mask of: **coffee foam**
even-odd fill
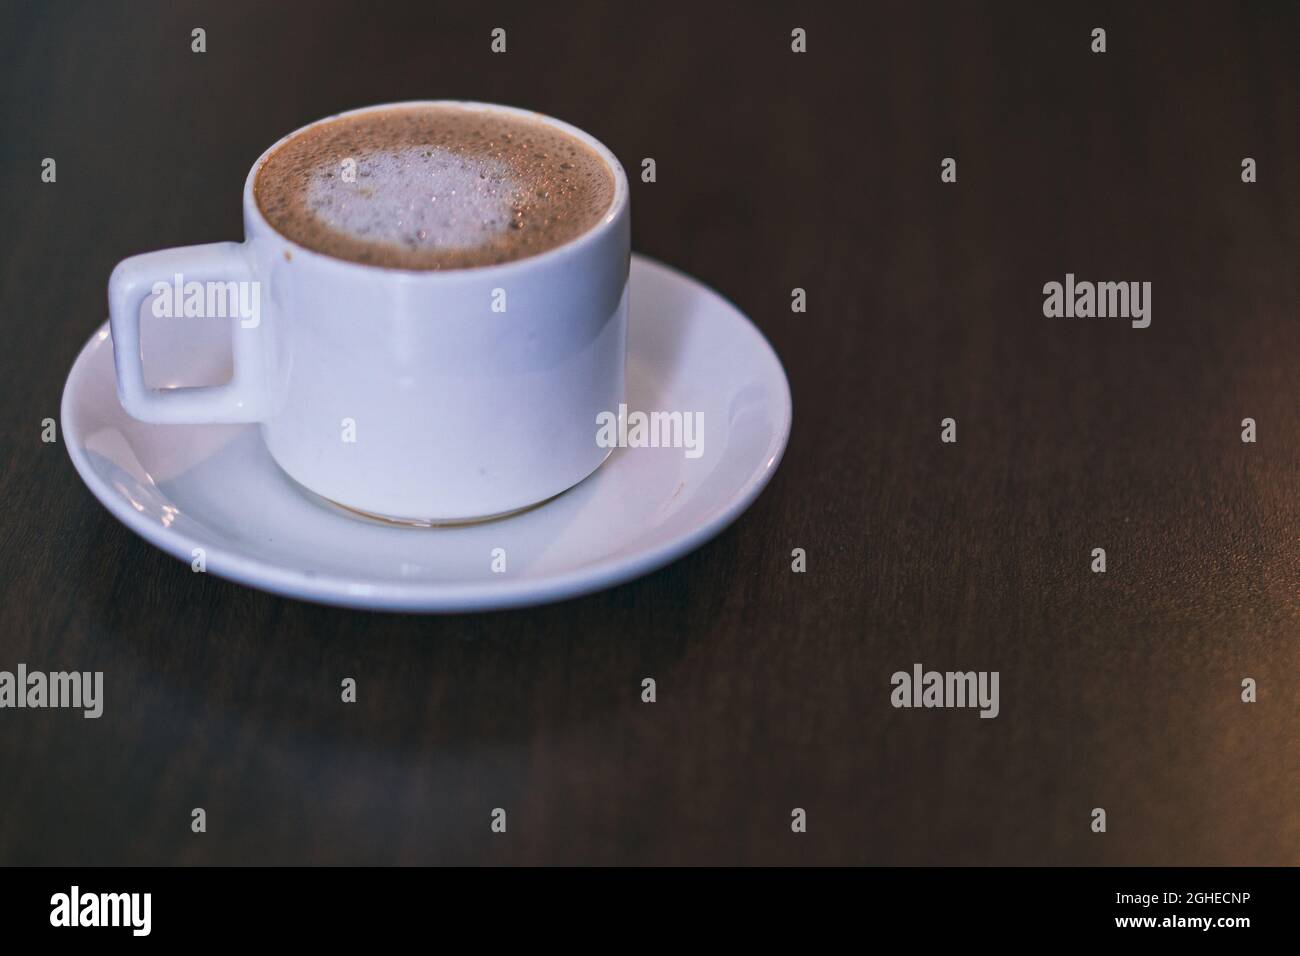
[[[511,261],[554,248],[586,232],[603,218],[613,202],[614,177],[604,159],[582,141],[539,120],[465,107],[442,105],[370,111],[317,124],[287,142],[266,158],[253,184],[257,204],[273,227],[292,240],[313,250],[349,260],[408,269],[466,268]]]
[[[359,159],[355,181],[347,181],[330,167],[319,171],[309,184],[306,203],[318,220],[330,229],[364,241],[390,243],[424,251],[441,248],[467,250],[490,244],[512,227],[514,200],[520,189],[506,166],[489,158],[466,156],[444,148],[408,147],[400,151],[375,153]]]

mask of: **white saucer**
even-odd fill
[[[302,489],[277,468],[252,425],[148,425],[127,417],[117,399],[109,328],[104,324],[82,350],[69,375],[62,400],[62,434],[76,469],[95,496],[125,525],[163,550],[191,564],[196,548],[203,548],[207,572],[264,590],[323,603],[378,609],[435,612],[471,611],[544,603],[598,590],[648,573],[685,554],[720,532],[752,503],[780,464],[792,422],[791,397],[782,365],[762,335],[736,308],[705,286],[656,262],[633,255],[628,365],[628,410],[703,412],[703,454],[691,460],[681,448],[618,448],[594,475],[559,497],[521,514],[473,525],[427,528],[391,526],[347,513]],[[155,336],[145,340],[146,366],[164,369],[171,378],[150,385],[220,381],[220,351]],[[505,549],[505,572],[493,572],[494,549]]]

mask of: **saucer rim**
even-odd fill
[[[61,397],[60,418],[64,441],[76,472],[95,498],[121,523],[154,546],[176,558],[190,564],[194,547],[205,549],[206,572],[252,588],[319,604],[367,610],[448,614],[529,607],[577,597],[625,583],[666,566],[721,533],[752,505],[778,469],[788,444],[794,412],[787,374],[776,352],[755,323],[719,292],[679,269],[635,252],[632,265],[666,272],[691,286],[693,294],[715,298],[739,333],[752,335],[771,363],[782,401],[773,419],[777,427],[761,461],[722,510],[687,533],[652,548],[543,577],[461,583],[399,582],[362,583],[345,577],[294,569],[205,543],[178,529],[165,528],[133,508],[92,468],[84,448],[84,434],[72,405],[73,387],[98,350],[112,341],[106,321],[85,342],[69,371]]]

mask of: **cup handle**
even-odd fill
[[[230,305],[229,283],[251,283],[251,296],[260,295],[244,243],[223,242],[162,250],[125,259],[116,266],[109,280],[108,298],[118,393],[122,406],[133,418],[150,423],[244,423],[264,420],[267,405],[264,370],[264,352],[260,345],[260,305],[250,316],[240,317]],[[140,308],[159,282],[170,287],[178,274],[183,283],[222,283],[232,328],[233,375],[229,382],[216,386],[153,389],[146,387],[140,347]]]

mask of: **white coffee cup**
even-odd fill
[[[376,516],[421,523],[470,520],[517,511],[561,493],[591,474],[611,451],[597,444],[597,417],[624,402],[630,214],[627,178],[616,157],[592,136],[558,120],[510,107],[458,102],[447,105],[507,113],[547,123],[590,146],[608,165],[616,181],[613,202],[600,223],[570,242],[533,256],[498,265],[443,271],[400,270],[341,260],[303,248],[272,229],[255,203],[253,185],[263,162],[288,136],[261,155],[246,179],[243,196],[246,241],[182,247],[130,257],[116,266],[108,286],[119,400],[131,416],[151,423],[260,423],[263,440],[277,464],[298,483],[332,502]],[[178,274],[187,283],[249,283],[260,296],[260,315],[171,321],[230,321],[234,375],[226,385],[158,390],[145,386],[139,331],[141,307],[158,283],[170,287]],[[398,103],[352,111],[363,112],[432,104]]]

